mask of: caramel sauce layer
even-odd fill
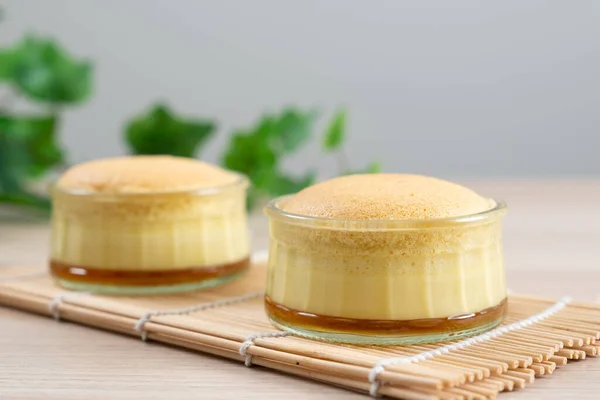
[[[211,279],[228,276],[244,271],[249,267],[250,261],[249,257],[237,262],[213,266],[203,267],[194,267],[185,269],[148,271],[130,270],[106,270],[76,265],[70,265],[50,260],[50,272],[54,277],[68,281],[80,283],[96,284],[120,286],[164,286],[199,282]]]
[[[265,308],[268,315],[275,321],[284,325],[318,331],[326,331],[332,333],[343,333],[392,336],[417,335],[458,332],[486,325],[503,318],[507,310],[507,300],[503,299],[499,304],[475,313],[454,316],[446,318],[435,318],[404,320],[395,320],[357,319],[334,317],[321,315],[295,310],[274,302],[267,296],[265,296]]]

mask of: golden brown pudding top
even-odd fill
[[[463,216],[485,211],[494,207],[494,202],[484,198],[468,188],[443,180],[427,176],[403,174],[364,174],[344,176],[316,184],[299,192],[282,204],[283,210],[291,213],[315,217],[358,220],[417,219],[422,220]]]
[[[238,175],[207,163],[189,158],[168,156],[129,156],[96,160],[76,165],[64,173],[60,178],[57,185],[60,189],[101,193],[133,193],[174,192],[218,187],[232,184],[240,179]]]

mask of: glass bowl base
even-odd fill
[[[388,335],[384,334],[359,334],[339,332],[330,332],[298,326],[291,325],[278,321],[273,318],[269,318],[272,324],[278,328],[302,337],[328,342],[354,344],[389,345],[399,345],[418,344],[444,342],[475,336],[486,332],[498,326],[503,320],[503,316],[498,319],[479,326],[472,327],[458,331],[433,333],[403,334]]]
[[[177,293],[207,289],[222,285],[235,280],[246,273],[247,269],[230,275],[207,279],[201,281],[162,285],[142,286],[132,286],[108,284],[102,284],[86,282],[76,282],[61,278],[53,277],[54,281],[61,286],[69,290],[111,295],[153,295]]]
[[[265,299],[265,310],[272,323],[279,328],[304,337],[333,342],[361,344],[379,344],[384,345],[429,343],[450,341],[480,334],[497,326],[503,321],[506,314],[508,303],[506,298],[496,305],[477,312],[456,315],[444,318],[427,318],[407,320],[375,319],[361,319],[317,314],[302,310],[297,310],[275,302],[266,294]]]

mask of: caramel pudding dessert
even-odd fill
[[[270,219],[270,243],[266,300],[266,311],[275,325],[300,335],[327,340],[356,343],[417,343],[448,340],[475,334],[492,328],[501,322],[506,310],[506,291],[502,249],[501,222],[506,206],[480,196],[469,189],[453,183],[425,176],[394,174],[369,174],[345,176],[311,186],[294,195],[281,197],[272,201],[265,210]]]
[[[58,283],[71,289],[108,293],[135,294],[163,293],[211,287],[235,278],[247,269],[249,262],[249,242],[246,211],[246,198],[247,180],[242,176],[196,160],[166,156],[134,156],[98,160],[74,166],[60,177],[53,191],[53,205],[50,271]]]

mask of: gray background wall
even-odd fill
[[[338,105],[346,105],[350,111],[348,153],[357,167],[379,157],[387,171],[405,171],[457,177],[587,175],[600,173],[600,160],[597,155],[600,144],[600,3],[596,1],[441,1],[278,0],[228,1],[4,0],[6,20],[0,24],[0,45],[11,43],[27,31],[53,35],[75,54],[92,58],[96,64],[96,94],[89,103],[67,113],[62,136],[74,161],[125,153],[120,136],[124,120],[145,109],[154,100],[165,99],[180,112],[214,117],[220,122],[219,135],[201,155],[209,161],[217,161],[230,129],[251,124],[263,111],[279,109],[282,105],[318,106],[329,116]],[[303,169],[309,164],[319,164],[324,176],[335,172],[331,158],[316,158],[318,143],[313,143],[289,163],[291,169]]]

